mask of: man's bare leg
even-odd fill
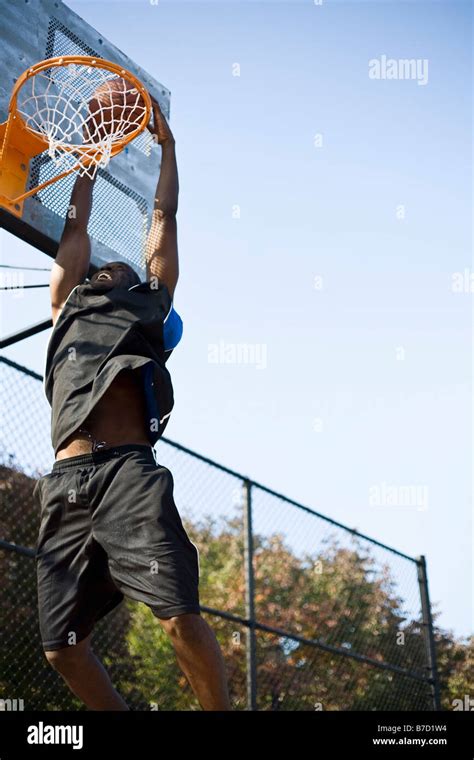
[[[219,645],[212,630],[205,620],[199,614],[184,614],[167,619],[160,619],[161,624],[170,637],[178,662],[203,710],[210,711],[225,711],[232,710],[229,698],[225,665]]]
[[[160,621],[171,640],[177,657],[178,663],[189,682],[203,710],[231,710],[224,661],[214,633],[202,617],[195,614],[187,614]],[[60,674],[70,689],[91,710],[128,711],[128,706],[113,686],[107,672],[90,648],[90,635],[77,645],[45,652],[47,660]]]
[[[129,711],[128,706],[113,686],[107,672],[90,647],[91,634],[76,645],[56,650],[46,651],[45,656],[54,669],[58,671],[72,692],[91,710]]]

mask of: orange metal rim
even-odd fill
[[[114,148],[121,149],[134,139],[145,128],[149,121],[152,107],[150,95],[147,90],[138,78],[128,70],[119,65],[101,58],[88,56],[61,56],[44,60],[28,68],[17,80],[12,91],[9,107],[9,119],[20,119],[26,129],[46,141],[44,134],[28,126],[17,109],[17,96],[21,88],[30,78],[43,71],[55,67],[62,67],[74,64],[107,70],[132,82],[141,94],[145,104],[145,112],[142,119],[136,129],[113,143]],[[87,153],[89,148],[81,146],[75,146],[75,150],[79,153]]]

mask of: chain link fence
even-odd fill
[[[425,563],[384,546],[165,438],[156,445],[157,460],[173,471],[175,498],[188,534],[200,551],[200,595],[202,612],[215,631],[226,661],[234,710],[439,710],[439,694]],[[0,361],[2,398],[2,435],[0,461],[0,700],[21,700],[25,710],[85,710],[45,660],[39,636],[34,559],[39,520],[32,494],[37,478],[50,471],[54,458],[49,437],[50,409],[43,392],[41,376],[3,357]],[[116,687],[134,710],[196,710],[200,708],[177,664],[170,642],[148,608],[128,599],[95,626],[94,649],[107,668]]]

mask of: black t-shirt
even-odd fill
[[[156,289],[149,282],[139,283],[128,290],[117,288],[106,290],[87,282],[75,287],[71,292],[56,322],[48,344],[44,385],[44,390],[51,407],[51,437],[55,454],[63,441],[83,423],[118,373],[124,369],[140,369],[142,377],[147,409],[147,424],[151,446],[162,436],[174,404],[171,378],[165,362],[182,337],[182,321],[175,310],[167,287],[160,283]]]

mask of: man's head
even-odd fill
[[[138,275],[131,266],[123,262],[113,262],[104,265],[94,273],[90,280],[91,284],[101,290],[108,290],[115,288],[128,289],[134,285],[139,284],[141,281]]]

